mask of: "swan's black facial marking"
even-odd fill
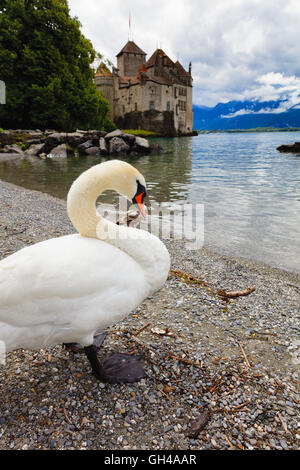
[[[135,195],[132,200],[132,203],[137,205],[139,209],[143,216],[144,217],[146,217],[146,213],[144,203],[144,199],[146,196],[146,190],[145,186],[140,183],[138,179],[137,182],[137,191]]]
[[[137,204],[138,202],[136,198],[139,196],[141,196],[142,197],[137,199],[139,199],[139,202],[143,203],[144,201],[144,199],[147,195],[145,186],[141,184],[139,180],[137,180],[137,191],[135,195],[132,200],[133,205],[134,204]]]

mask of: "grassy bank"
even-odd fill
[[[160,135],[158,133],[150,131],[139,129],[122,129],[123,132],[129,134],[142,137],[159,137]]]

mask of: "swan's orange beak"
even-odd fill
[[[135,199],[135,203],[137,204],[140,211],[143,216],[143,217],[147,218],[146,217],[145,205],[143,204],[143,200],[145,196],[145,193],[141,193],[137,195],[136,195],[134,199]]]

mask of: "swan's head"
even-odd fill
[[[145,182],[141,174],[136,180],[136,191],[132,199],[132,203],[138,206],[139,209],[143,216],[146,217],[146,213],[144,203],[144,198],[147,196],[146,191]]]
[[[133,204],[137,205],[144,218],[146,215],[144,200],[146,196],[146,183],[142,174],[134,167],[126,162],[119,160],[111,160],[99,165],[99,167],[105,168],[106,177],[111,189],[113,189],[126,198]]]

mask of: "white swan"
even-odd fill
[[[143,230],[117,225],[101,217],[95,207],[96,199],[105,190],[115,190],[144,210],[143,199],[146,194],[144,178],[135,168],[123,161],[113,160],[93,166],[78,177],[72,185],[68,194],[67,205],[69,217],[79,233],[50,239],[22,249],[0,261],[0,340],[4,342],[7,352],[18,348],[39,349],[62,343],[78,342],[83,345],[91,364],[94,373],[98,379],[114,382],[139,380],[145,374],[132,356],[122,355],[113,355],[100,365],[93,342],[93,336],[99,328],[103,329],[123,319],[149,295],[160,288],[166,280],[170,265],[169,254],[164,244],[155,236]]]

